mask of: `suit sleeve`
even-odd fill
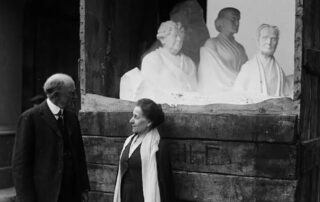
[[[157,158],[158,178],[160,192],[161,198],[161,202],[172,202],[176,201],[175,198],[174,184],[172,172],[171,161],[168,149],[166,145],[162,140],[159,145],[159,150],[157,153]]]
[[[78,138],[79,144],[79,157],[80,163],[79,161],[80,169],[80,175],[81,179],[80,183],[80,188],[82,192],[84,191],[88,191],[90,190],[89,179],[88,180],[87,165],[86,158],[84,148],[81,131],[80,126],[80,124],[78,119],[76,116],[77,128],[79,134]]]
[[[34,127],[31,115],[22,115],[19,119],[18,123],[14,149],[12,161],[13,177],[17,195],[17,201],[26,202],[32,202],[36,201],[35,193],[35,189],[33,179],[33,170],[34,148]]]

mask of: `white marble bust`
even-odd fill
[[[198,76],[199,80],[199,91],[206,95],[210,95],[229,90],[231,90],[234,82],[241,67],[248,59],[244,47],[234,39],[234,35],[239,31],[240,17],[240,12],[237,8],[228,7],[221,10],[220,11],[215,21],[215,27],[219,33],[216,37],[208,39],[205,44],[200,50],[200,60]]]
[[[134,101],[144,97],[155,100],[156,102],[167,103],[175,96],[187,92],[191,92],[195,91],[197,87],[196,74],[196,67],[192,60],[181,52],[184,38],[184,30],[180,23],[176,23],[172,21],[168,21],[161,24],[158,30],[157,39],[161,42],[162,46],[151,52],[143,58],[141,66],[141,71],[137,69],[134,69],[128,72],[121,78],[120,91],[120,98]]]
[[[289,82],[284,73],[282,68],[275,58],[274,55],[278,44],[280,32],[278,27],[267,24],[263,24],[258,27],[257,34],[257,38],[258,50],[255,56],[243,65],[234,85],[234,89],[239,92],[245,92],[254,95],[259,95],[277,97],[290,96],[292,93],[292,89],[288,86]]]

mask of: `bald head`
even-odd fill
[[[47,79],[43,86],[43,89],[46,95],[50,98],[54,96],[59,92],[67,88],[75,88],[75,85],[73,80],[70,76],[66,74],[59,73],[51,76]]]

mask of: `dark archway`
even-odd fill
[[[59,72],[66,73],[72,76],[78,84],[78,74],[79,42],[79,0],[70,0],[66,1],[62,0],[27,0],[25,4],[24,15],[24,25],[23,33],[24,37],[23,50],[23,77],[22,110],[28,109],[31,105],[30,98],[43,93],[42,86],[46,78],[52,74]]]

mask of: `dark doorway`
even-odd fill
[[[25,4],[24,15],[24,24],[23,65],[23,82],[22,105],[23,111],[31,106],[30,98],[43,93],[42,86],[46,78],[52,74],[60,72],[68,74],[73,77],[78,86],[78,75],[79,41],[79,0],[27,0]]]

